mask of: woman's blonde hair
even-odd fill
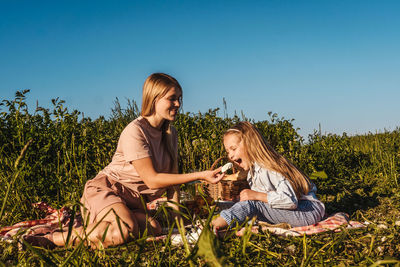
[[[275,151],[265,140],[256,128],[250,122],[240,122],[233,127],[225,132],[224,137],[231,134],[238,136],[243,143],[246,155],[252,165],[256,163],[267,169],[275,171],[281,174],[288,179],[294,190],[298,199],[303,195],[307,195],[311,188],[311,186],[308,177],[302,172],[289,160]]]
[[[162,73],[153,73],[148,77],[144,83],[143,88],[142,99],[141,116],[152,116],[155,112],[155,106],[156,102],[167,94],[170,89],[174,88],[179,89],[182,93],[182,89],[178,81],[170,75]],[[171,121],[165,120],[161,128],[162,132],[162,142],[166,147],[171,159],[171,172],[178,173],[178,165],[177,152],[173,146],[172,134],[170,122]]]

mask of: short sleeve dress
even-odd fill
[[[141,196],[145,202],[147,202],[159,197],[164,193],[166,189],[152,189],[148,188],[138,174],[131,162],[146,157],[150,157],[156,172],[164,173],[168,173],[172,172],[171,161],[172,160],[165,146],[162,141],[162,131],[151,126],[144,117],[139,117],[128,124],[122,132],[119,139],[116,151],[110,164],[100,171],[97,176],[86,183],[81,202],[90,214],[89,221],[93,222],[99,212],[108,206],[117,203],[123,203],[132,210],[143,210]],[[171,127],[174,152],[177,155],[177,134],[175,128]]]

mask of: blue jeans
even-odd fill
[[[261,221],[264,221],[271,224],[286,223],[290,224],[293,227],[305,226],[314,224],[322,220],[325,212],[325,209],[322,203],[318,201],[300,200],[297,209],[293,210],[279,209],[273,208],[267,203],[260,201],[248,200],[235,203],[231,208],[221,211],[220,216],[226,221],[228,225],[232,223],[232,221],[236,221],[240,224],[244,222],[248,218],[250,219],[254,217]]]

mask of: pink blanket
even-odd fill
[[[349,220],[349,216],[345,213],[340,212],[336,213],[322,221],[312,225],[307,226],[297,227],[286,229],[270,226],[272,227],[261,225],[261,230],[271,232],[278,235],[289,236],[300,236],[304,234],[309,235],[320,233],[328,231],[333,231],[337,232],[341,231],[341,227],[344,226],[347,228],[357,228],[366,227],[365,225],[359,222]],[[253,226],[251,230],[254,232],[258,232],[259,226]],[[236,235],[240,236],[244,233],[245,229],[243,227]]]
[[[0,228],[0,240],[12,240],[12,237],[21,231],[26,230],[26,234],[45,234],[69,225],[72,215],[71,210],[66,207],[57,210],[43,202],[33,204],[33,206],[47,213],[44,219],[25,221],[9,226]],[[253,226],[250,231],[257,233],[260,226],[262,231],[269,231],[275,234],[287,236],[300,236],[304,234],[309,235],[329,231],[339,232],[342,226],[349,228],[358,228],[365,227],[365,225],[359,222],[349,220],[348,215],[344,213],[336,213],[324,220],[313,225],[286,229],[270,226],[261,225]],[[82,225],[82,218],[78,215],[74,217],[73,226],[78,227]],[[155,209],[160,200],[148,204],[148,209]],[[149,241],[162,240],[166,238],[166,236],[149,238]],[[239,236],[243,235],[245,228],[236,233]],[[163,198],[162,202],[166,200]]]
[[[8,240],[12,240],[15,235],[24,231],[24,235],[31,235],[44,234],[52,232],[55,230],[68,226],[72,217],[72,212],[68,207],[64,207],[59,210],[53,208],[44,202],[33,203],[33,207],[45,212],[45,218],[36,220],[32,220],[24,221],[17,223],[13,225],[0,228],[0,240],[6,241]],[[165,198],[159,198],[147,204],[147,210],[157,209],[163,203],[168,200]],[[74,217],[73,226],[78,227],[82,225],[82,217],[78,214]]]
[[[53,208],[46,203],[43,202],[33,203],[33,207],[45,212],[46,215],[45,218],[36,220],[30,220],[17,223],[13,225],[0,228],[0,240],[5,240],[3,241],[12,240],[13,236],[25,230],[25,234],[43,234],[48,233],[61,228],[68,226],[72,217],[72,213],[70,209],[66,207],[64,207],[59,210]],[[73,226],[78,227],[82,225],[82,218],[78,215],[74,217]]]

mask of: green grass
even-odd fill
[[[317,185],[319,198],[325,203],[328,213],[343,211],[348,213],[354,221],[369,222],[368,228],[355,230],[344,229],[339,233],[326,233],[303,237],[282,237],[265,233],[215,240],[212,235],[204,235],[199,245],[194,247],[174,247],[168,242],[145,243],[143,238],[132,241],[126,245],[113,248],[92,250],[84,246],[74,248],[50,250],[26,246],[21,250],[21,244],[0,243],[0,264],[13,265],[134,265],[142,266],[191,265],[282,265],[286,266],[329,265],[352,266],[367,265],[398,266],[400,257],[399,227],[400,223],[400,197],[399,186],[400,160],[400,128],[393,131],[353,136],[332,134],[322,135],[316,132],[304,140],[293,126],[293,120],[282,118],[273,113],[266,114],[266,120],[254,121],[245,117],[219,117],[219,109],[211,109],[207,112],[195,114],[189,113],[181,114],[174,124],[179,134],[179,168],[182,173],[209,168],[213,161],[224,154],[221,139],[223,132],[238,121],[244,119],[252,121],[275,149],[289,158],[308,174]],[[110,118],[101,118],[94,120],[85,117],[77,110],[69,111],[62,100],[52,99],[52,109],[39,108],[30,113],[25,101],[28,91],[17,92],[14,100],[3,100],[0,107],[0,181],[3,185],[0,190],[0,226],[10,225],[23,220],[39,218],[43,215],[31,208],[31,203],[43,200],[55,207],[75,204],[80,198],[85,182],[110,162],[115,149],[122,128],[139,115],[136,103],[130,100],[124,108],[116,99]],[[188,186],[182,185],[183,189],[189,190]]]

